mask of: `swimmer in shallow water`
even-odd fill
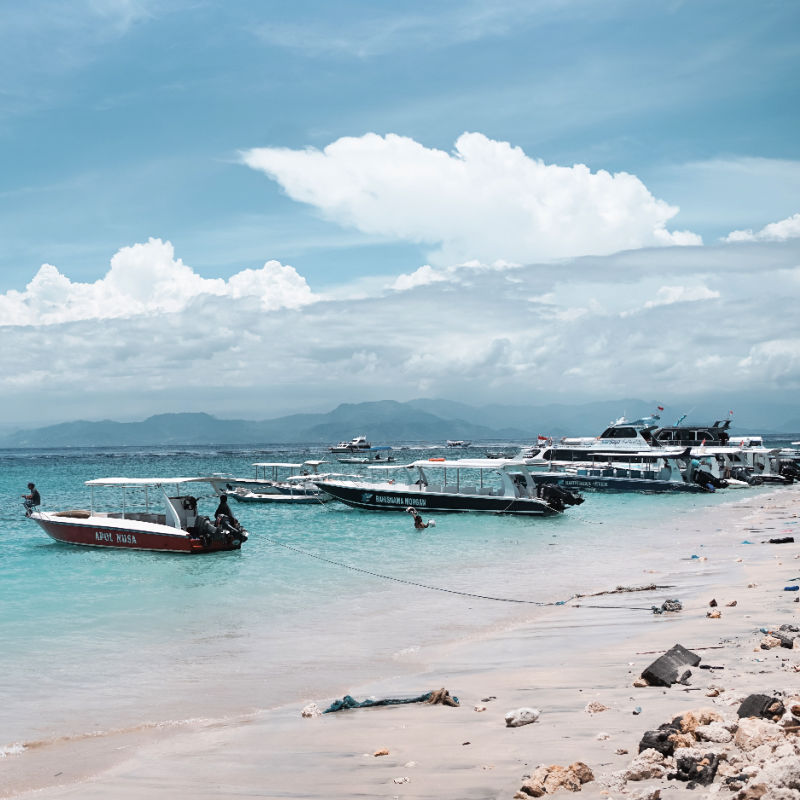
[[[412,514],[413,516],[414,525],[415,529],[420,530],[430,527],[435,527],[435,521],[431,520],[424,522],[418,511],[412,507],[407,507],[405,512]]]

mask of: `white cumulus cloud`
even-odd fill
[[[314,206],[337,223],[398,240],[424,243],[435,247],[428,257],[435,267],[476,259],[489,264],[499,259],[523,263],[583,255],[599,255],[657,245],[702,245],[700,237],[688,231],[669,232],[666,226],[679,209],[653,196],[639,178],[627,173],[592,172],[586,165],[558,166],[529,157],[521,149],[474,132],[460,135],[452,153],[428,148],[410,138],[392,134],[382,136],[372,133],[359,137],[343,137],[322,149],[254,148],[241,153],[244,163],[276,180],[291,198]]]
[[[715,299],[720,297],[720,292],[709,289],[705,286],[699,285],[697,286],[663,286],[658,290],[656,298],[645,303],[645,308],[649,308],[683,302],[693,302],[702,300]]]
[[[176,259],[172,243],[150,238],[149,242],[121,248],[111,259],[110,268],[104,277],[92,283],[73,282],[53,265],[44,264],[23,291],[12,290],[0,296],[0,320],[6,325],[30,325],[55,324],[82,320],[120,318],[148,314],[178,312],[203,295],[237,299],[245,297],[257,298],[263,310],[298,307],[314,302],[315,298],[305,280],[290,266],[285,266],[276,261],[269,261],[260,270],[246,269],[227,279],[207,279],[198,275],[180,259]]]
[[[787,239],[800,237],[800,212],[778,222],[768,224],[755,234],[752,230],[734,230],[723,240],[731,243],[761,241],[786,241]]]

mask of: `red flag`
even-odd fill
[[[660,411],[664,411],[664,407],[658,406],[657,405],[657,409]]]
[[[547,439],[547,437],[542,435],[538,435],[538,437],[537,437],[539,441],[546,441]]]

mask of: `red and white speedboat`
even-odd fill
[[[78,545],[173,552],[190,554],[239,549],[247,537],[247,532],[239,526],[227,523],[217,526],[214,521],[197,513],[197,498],[190,494],[187,484],[205,480],[194,478],[103,478],[85,482],[92,489],[90,510],[36,511],[30,515],[54,540]],[[95,490],[99,487],[112,487],[121,492],[120,510],[107,512],[96,510]],[[157,503],[163,501],[163,511],[151,510],[151,501]],[[175,491],[169,494],[166,488],[174,486]]]

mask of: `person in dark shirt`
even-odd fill
[[[35,483],[27,483],[29,493],[22,496],[24,500],[24,504],[26,511],[26,516],[30,516],[34,507],[38,507],[41,502],[40,492],[35,487]]]
[[[238,525],[238,522],[234,516],[228,504],[226,494],[221,494],[219,504],[214,514],[215,521],[218,526],[223,522],[223,517],[227,517],[234,525]]]

